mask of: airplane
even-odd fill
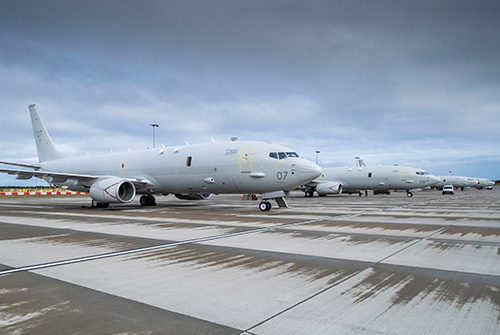
[[[281,207],[279,200],[284,201],[284,191],[295,188],[316,178],[321,175],[321,167],[301,157],[291,149],[282,145],[262,142],[240,141],[234,139],[230,142],[184,145],[131,152],[105,154],[70,158],[55,148],[51,138],[33,103],[29,108],[39,161],[39,164],[25,164],[6,162],[0,163],[33,169],[4,169],[0,168],[0,172],[17,175],[17,179],[41,178],[54,185],[76,191],[89,192],[92,202],[92,208],[106,208],[111,203],[131,203],[137,194],[142,194],[140,201],[141,206],[152,206],[156,204],[155,195],[166,195],[170,193],[181,199],[195,200],[208,199],[213,194],[262,194],[262,201],[259,205],[259,210],[266,211],[272,209],[268,199],[275,199]]]
[[[475,179],[477,182],[477,184],[473,186],[476,187],[478,189],[492,189],[492,188],[495,184],[496,183],[492,180],[491,180],[484,178],[472,178]]]
[[[463,192],[465,188],[474,186],[478,184],[478,181],[474,178],[467,177],[461,176],[439,176],[440,180],[439,182],[433,185],[432,186],[432,187],[440,189],[445,185],[451,185],[456,188],[461,188]]]
[[[377,166],[367,167],[365,163],[358,157],[356,157],[358,163],[356,168],[344,167],[337,167],[323,168],[323,172],[321,176],[313,181],[302,186],[301,188],[305,193],[305,197],[312,197],[315,191],[321,196],[332,194],[351,193],[363,190],[383,190],[387,191],[392,190],[407,190],[407,197],[412,197],[414,192],[439,182],[439,178],[430,174],[424,170],[412,167],[400,166]]]

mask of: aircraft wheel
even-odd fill
[[[266,201],[262,201],[259,205],[259,209],[262,211],[269,211],[271,209],[271,205],[270,203]]]
[[[109,203],[101,203],[95,200],[92,200],[91,207],[92,208],[107,208],[109,207]]]
[[[305,193],[305,197],[313,197],[313,192],[311,191],[306,191]]]
[[[412,197],[413,195],[413,193],[411,192],[407,192],[407,197]]]
[[[156,201],[154,196],[150,194],[148,195],[147,195],[149,202],[149,206],[156,206]]]
[[[143,195],[142,197],[141,195],[140,202],[141,206],[149,206],[151,201],[150,197],[147,195]]]

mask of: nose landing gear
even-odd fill
[[[276,192],[272,192],[264,193],[262,195],[262,201],[259,205],[259,209],[262,211],[269,211],[272,207],[270,202],[268,200],[274,199],[280,208],[288,208],[288,206],[285,199],[285,192],[283,191],[274,191]]]
[[[268,211],[270,210],[272,206],[270,202],[266,201],[262,201],[259,205],[259,209],[262,211]]]

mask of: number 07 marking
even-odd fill
[[[280,180],[285,180],[287,178],[288,172],[289,171],[282,171],[284,172],[278,171],[277,174],[277,179]]]

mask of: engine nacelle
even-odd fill
[[[323,183],[319,183],[316,187],[316,192],[321,195],[328,194],[341,194],[343,189],[342,184],[335,182],[325,182]]]
[[[90,195],[92,199],[102,203],[128,203],[132,201],[135,197],[136,193],[136,189],[133,183],[127,180],[116,177],[109,177],[111,178],[102,179],[98,180],[91,185],[90,190]]]
[[[212,196],[212,194],[204,194],[194,193],[182,194],[178,193],[174,195],[179,199],[184,200],[207,200],[211,198]]]

